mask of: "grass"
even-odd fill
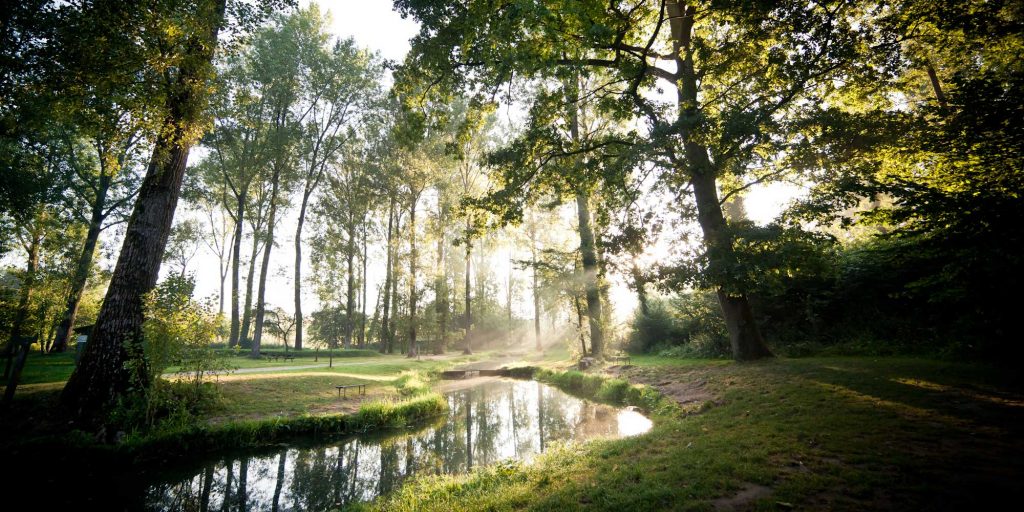
[[[1024,474],[1024,386],[1016,373],[991,367],[914,358],[837,357],[771,360],[747,364],[639,356],[628,369],[620,365],[587,373],[564,371],[571,363],[551,352],[529,363],[542,365],[535,377],[578,395],[644,408],[654,420],[654,429],[639,437],[556,447],[530,464],[504,463],[464,475],[416,478],[392,495],[360,507],[381,510],[708,510],[715,509],[896,510],[987,509],[1013,493]],[[430,391],[433,373],[470,359],[455,355],[442,359],[409,360],[401,356],[336,358],[335,366],[236,374],[219,378],[223,399],[200,425],[129,441],[134,452],[156,458],[168,451],[180,454],[204,452],[228,446],[252,446],[303,436],[406,425],[438,413],[442,400]],[[32,356],[23,376],[36,384],[18,389],[19,422],[3,426],[8,437],[44,429],[46,414],[74,360],[71,356]],[[368,383],[368,399],[338,399],[335,384]],[[72,436],[61,441],[87,443],[87,439]]]
[[[621,377],[634,383],[645,382],[673,394],[680,383],[701,383],[684,389],[710,397],[711,407],[658,407],[659,399],[648,394],[655,426],[648,434],[634,438],[569,446],[549,452],[530,465],[510,463],[459,476],[420,478],[393,494],[365,507],[380,510],[649,510],[776,509],[833,510],[893,509],[908,510],[985,509],[1013,496],[1024,471],[1024,396],[1015,374],[986,367],[916,359],[825,358],[790,360],[782,359],[746,364],[641,359]],[[575,392],[643,405],[643,388],[616,377],[542,371],[538,377]]]

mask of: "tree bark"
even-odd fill
[[[240,330],[240,303],[239,305],[241,247],[243,232],[246,195],[244,191],[236,198],[236,206],[235,227],[233,236],[232,273],[231,321],[228,347],[233,347],[239,344]]]
[[[106,202],[106,197],[110,184],[110,177],[103,172],[100,177],[93,205],[85,243],[77,263],[76,269],[71,282],[71,288],[66,301],[66,305],[51,352],[61,353],[66,351],[68,342],[75,320],[85,286],[91,269],[97,243],[105,216],[103,212]]]
[[[537,266],[538,262],[537,258],[536,235],[536,226],[534,223],[530,230],[531,253],[532,273],[532,293],[534,314],[535,348],[538,351],[542,351],[541,334],[540,307],[540,301]]]
[[[388,226],[386,246],[386,272],[384,285],[382,290],[383,296],[382,319],[380,333],[380,353],[391,353],[392,349],[390,343],[390,321],[391,291],[393,276],[392,268],[393,260],[393,237],[395,201],[392,197],[390,203],[388,217]]]
[[[602,357],[604,348],[602,317],[602,308],[598,278],[598,265],[593,232],[591,228],[591,221],[587,193],[578,190],[576,197],[580,239],[580,250],[583,268],[583,278],[587,308],[587,313],[591,335],[591,356],[596,357]]]
[[[281,169],[284,164],[279,160],[275,162],[272,178],[272,186],[266,236],[258,287],[254,333],[251,354],[252,359],[258,359],[260,355],[260,349],[264,324],[266,283],[274,237],[274,229],[276,220],[277,198],[279,191]],[[283,114],[279,113],[279,127],[283,120]]]
[[[358,346],[365,349],[366,333],[366,324],[367,316],[366,312],[367,292],[367,257],[368,253],[367,230],[367,224],[368,220],[364,214],[362,229],[362,246],[363,250],[362,259],[362,279],[361,283],[362,287],[361,302],[360,300],[361,308],[360,329],[358,339]]]
[[[733,249],[732,235],[728,232],[717,191],[716,171],[711,161],[707,147],[697,142],[688,127],[693,125],[699,117],[697,75],[694,64],[691,43],[691,34],[694,22],[695,7],[686,7],[677,0],[669,0],[666,4],[668,11],[676,64],[680,78],[677,84],[677,99],[686,166],[682,171],[689,177],[697,207],[698,219],[711,260],[729,260]],[[748,299],[744,293],[728,293],[720,286],[717,292],[730,337],[733,355],[736,360],[750,360],[771,356],[754,320]]]
[[[466,327],[463,353],[467,355],[472,353],[471,343],[473,322],[471,298],[471,272],[472,242],[469,235],[471,228],[471,220],[467,214],[466,225],[465,273],[465,305]]]
[[[252,326],[253,314],[253,296],[255,273],[257,260],[259,256],[261,247],[259,241],[260,236],[258,224],[253,224],[253,241],[252,250],[249,261],[246,288],[245,304],[242,313],[242,317],[240,333],[240,341],[251,341],[250,332]]]
[[[438,318],[438,340],[433,352],[438,355],[444,353],[447,342],[446,336],[448,311],[448,301],[445,270],[445,247],[444,224],[446,216],[447,207],[442,204],[438,213],[438,229],[437,252],[437,270],[435,280],[435,307]]]
[[[347,251],[347,282],[346,305],[346,318],[345,333],[343,343],[343,349],[350,349],[354,330],[355,296],[354,262],[355,250],[355,228],[354,224],[350,224],[348,231]]]
[[[148,367],[142,351],[143,296],[155,287],[163,254],[171,228],[191,143],[205,107],[206,84],[219,31],[224,19],[225,0],[203,4],[210,10],[196,19],[208,20],[209,25],[201,33],[190,36],[186,55],[179,68],[175,83],[167,102],[167,114],[127,227],[124,243],[89,343],[61,395],[62,402],[80,418],[88,420],[100,418],[106,408],[130,392],[147,388],[149,384]]]
[[[300,208],[295,237],[295,257],[294,300],[296,332],[295,337],[295,350],[302,350],[303,344],[303,317],[301,295],[301,274],[302,254],[301,237],[306,215],[308,202],[313,189],[307,188],[304,192]]]
[[[410,282],[409,315],[409,344],[408,357],[416,357],[418,354],[418,348],[416,345],[416,337],[417,333],[416,324],[417,300],[416,287],[417,259],[416,236],[416,204],[418,201],[418,194],[414,194],[411,199],[410,208]]]

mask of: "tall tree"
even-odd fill
[[[175,49],[169,58],[175,65],[164,69],[164,115],[151,160],[126,229],[125,240],[89,344],[62,392],[61,400],[82,419],[99,419],[106,408],[134,390],[145,389],[149,385],[146,361],[142,356],[141,335],[143,316],[143,296],[155,286],[163,252],[171,227],[190,147],[202,133],[207,101],[207,84],[212,74],[212,62],[220,31],[225,22],[226,1],[198,1],[173,7],[174,16],[159,16],[161,25],[176,25],[175,30],[155,30],[159,38],[170,37],[162,47]],[[130,23],[123,28],[135,32],[141,27]],[[113,12],[125,12],[125,7],[118,2]]]

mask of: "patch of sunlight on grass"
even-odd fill
[[[967,421],[929,409],[884,399],[856,391],[847,387],[818,381],[810,381],[814,385],[853,401],[872,405],[878,407],[890,409],[904,417],[920,420],[940,421],[951,426],[965,426],[969,424]]]
[[[1004,398],[936,383],[919,379],[901,378],[895,378],[890,381],[901,384],[931,391],[945,392],[959,395],[976,400],[986,401],[997,404],[1012,407],[1024,407],[1024,400]]]

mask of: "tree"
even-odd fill
[[[701,2],[690,6],[676,0],[630,5],[584,1],[552,6],[549,2],[524,2],[497,11],[489,1],[451,3],[432,0],[398,0],[398,10],[421,21],[421,32],[406,65],[423,79],[415,82],[438,84],[430,90],[469,88],[496,95],[515,77],[539,80],[563,78],[566,73],[605,73],[606,78],[588,88],[580,97],[593,97],[601,109],[617,117],[643,120],[645,130],[622,140],[620,157],[658,162],[664,170],[663,179],[677,189],[692,194],[707,253],[706,277],[718,291],[736,359],[753,359],[770,355],[754,322],[744,283],[730,280],[724,269],[733,258],[733,236],[721,211],[718,182],[772,179],[752,171],[754,162],[770,158],[783,140],[781,118],[796,119],[830,90],[831,78],[858,71],[850,66],[860,45],[871,44],[864,29],[850,21],[863,13],[859,6],[843,3],[788,2],[754,5],[744,2]],[[671,103],[647,93],[663,86],[676,94]],[[579,152],[598,150],[599,146],[580,147]]]
[[[185,5],[175,4],[168,12],[150,11],[177,16],[158,16],[161,23],[177,24],[175,31],[155,30],[156,38],[171,37],[175,39],[161,41],[165,48],[174,48],[170,57],[175,66],[164,74],[164,95],[163,116],[151,159],[126,229],[125,240],[89,344],[62,392],[61,399],[78,417],[87,420],[100,419],[105,410],[120,398],[146,388],[149,383],[146,361],[142,357],[143,296],[155,286],[164,249],[170,231],[190,147],[202,133],[206,100],[206,84],[212,74],[212,61],[219,33],[225,21],[226,1],[198,1]],[[123,28],[134,33],[142,26],[127,23]],[[120,3],[111,9],[116,13],[128,13]]]

